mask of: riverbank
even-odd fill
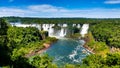
[[[41,49],[36,52],[36,54],[41,54],[42,53],[49,48],[52,44],[45,43],[42,45],[46,48]]]
[[[84,44],[83,46],[86,50],[92,54],[95,54],[94,49],[94,48],[89,47],[88,44],[89,42],[94,41],[94,39],[91,33],[92,32],[88,32],[88,34],[87,34],[83,37],[79,37],[86,42]]]
[[[83,38],[84,42],[85,40],[85,45],[84,43],[83,47],[92,54],[96,54],[95,53],[92,48],[91,48],[87,45],[88,41],[89,43],[88,38]]]
[[[98,54],[103,56],[107,56],[105,55],[110,52],[110,48],[107,46],[105,42],[99,42],[94,40],[94,37],[93,37],[91,32],[88,32],[88,34],[86,34],[84,38],[83,38],[85,42],[86,43],[82,46],[84,47],[88,50],[93,54]]]
[[[45,43],[42,45],[45,46],[41,49],[40,47],[40,49],[32,50],[27,54],[26,53],[25,57],[28,58],[35,55],[43,53],[43,52],[49,48],[51,44]]]
[[[46,38],[48,39],[43,41],[45,42],[42,44],[44,46],[42,48],[38,48],[34,50],[31,50],[27,55],[26,53],[25,57],[28,58],[32,56],[43,53],[44,51],[48,49],[51,45],[57,41],[59,39],[53,38]]]
[[[87,51],[93,54],[95,54],[95,53],[92,48],[91,48],[87,45],[90,41],[89,35],[87,33],[83,39],[80,34],[77,33],[69,36],[65,36],[68,38],[71,38],[76,40],[81,39],[85,41],[85,44],[83,46],[86,50]],[[83,52],[85,52],[84,50]]]

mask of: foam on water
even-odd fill
[[[74,64],[80,64],[82,59],[86,57],[86,55],[88,55],[86,50],[86,53],[84,53],[81,51],[85,49],[81,46],[85,43],[81,40],[77,41],[76,40],[64,38],[65,39],[62,38],[60,39],[55,43],[52,45],[51,46],[48,50],[45,50],[47,51],[43,53],[46,53],[50,56],[54,58],[53,63],[55,63],[59,65],[63,65],[67,63]]]

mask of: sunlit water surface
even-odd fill
[[[72,64],[80,64],[83,58],[84,58],[89,54],[91,54],[83,47],[84,41],[83,40],[79,40],[65,39],[59,39],[56,43],[52,44],[50,48],[49,48],[43,53],[47,54],[46,53],[51,57],[53,58],[53,63],[55,63],[59,65],[63,65],[67,63]]]

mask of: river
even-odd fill
[[[91,54],[82,46],[84,45],[84,41],[83,40],[79,40],[67,39],[59,39],[56,43],[52,44],[51,47],[47,49],[44,53],[49,55],[49,56],[53,58],[53,63],[57,64],[58,65],[63,65],[67,63],[72,64],[80,64],[83,58],[84,58],[89,54]]]

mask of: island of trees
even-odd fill
[[[7,68],[58,68],[58,66],[57,65],[52,63],[52,58],[51,58],[47,55],[45,55],[41,56],[36,54],[38,54],[40,50],[45,48],[44,43],[51,44],[56,41],[58,40],[55,38],[48,37],[47,32],[45,31],[40,31],[36,28],[32,27],[22,28],[24,27],[13,27],[7,22],[17,22],[19,21],[26,24],[39,23],[37,24],[46,23],[52,23],[56,24],[61,23],[74,24],[72,23],[81,24],[86,23],[90,24],[90,28],[88,34],[85,35],[84,39],[86,42],[87,43],[83,46],[92,52],[92,54],[83,59],[82,63],[78,64],[80,65],[67,64],[63,66],[60,67],[65,68],[120,68],[120,19],[100,19],[82,18],[30,18],[12,17],[2,17],[4,18],[0,18],[0,67]],[[32,57],[31,57],[32,55],[36,55]]]

